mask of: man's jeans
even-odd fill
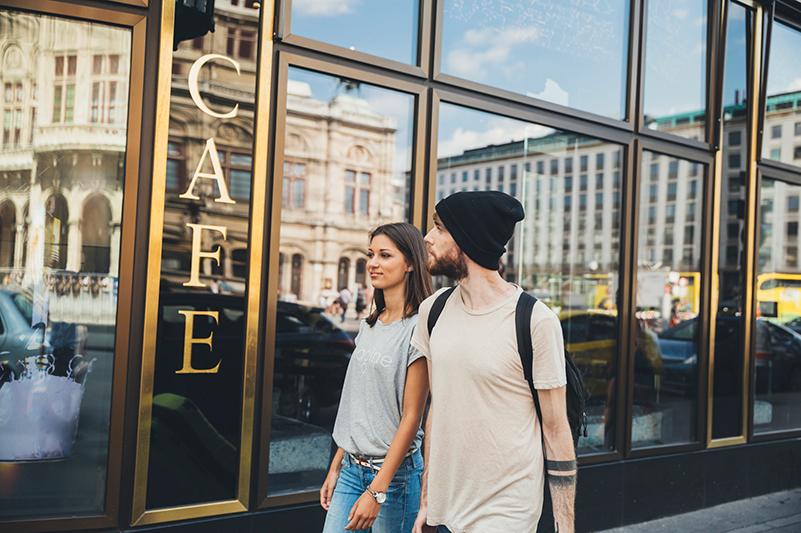
[[[389,486],[386,502],[382,504],[378,515],[371,529],[359,530],[353,533],[373,531],[371,533],[410,533],[418,513],[423,462],[421,451],[417,450],[403,460]],[[348,516],[354,504],[364,493],[377,474],[373,468],[359,465],[353,462],[347,453],[342,462],[342,469],[327,514],[323,533],[343,533],[345,526],[349,523]]]
[[[451,533],[449,529],[445,526],[443,525],[439,525],[437,531],[437,533]]]

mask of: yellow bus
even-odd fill
[[[771,319],[776,322],[784,323],[801,316],[801,273],[786,273],[770,272],[758,275],[757,280],[757,316]]]

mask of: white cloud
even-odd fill
[[[320,16],[335,16],[353,12],[353,7],[360,3],[360,0],[293,0],[293,10],[305,15]]]
[[[508,29],[501,33],[492,28],[470,29],[463,34],[462,41],[462,46],[451,51],[447,56],[447,73],[477,81],[484,81],[487,75],[487,66],[500,67],[509,60],[515,46],[521,44],[534,42],[540,37],[540,30],[535,26]]]
[[[467,150],[485,147],[492,144],[503,144],[513,141],[519,141],[525,138],[537,138],[553,132],[555,130],[539,125],[522,123],[505,119],[499,119],[490,122],[484,131],[468,130],[458,126],[449,139],[439,142],[437,148],[437,158],[460,155]]]
[[[799,77],[792,80],[787,88],[787,92],[792,92],[801,90],[801,77]]]
[[[541,93],[537,94],[528,93],[528,95],[536,98],[560,105],[565,106],[569,106],[569,93],[563,90],[556,81],[548,78],[545,83],[545,88]]]

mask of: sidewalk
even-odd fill
[[[611,529],[596,533],[724,533],[801,533],[801,488],[789,491],[779,492],[724,504],[688,513],[637,524]]]

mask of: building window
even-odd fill
[[[653,207],[653,206],[648,208],[648,225],[652,225],[656,223],[656,207]]]
[[[12,118],[12,114],[10,110],[4,110],[4,120],[3,127],[4,131],[3,136],[3,144],[4,148],[10,147],[11,140]]]
[[[256,58],[254,53],[256,41],[256,33],[252,31],[241,30],[239,34],[239,42],[238,57],[242,59],[252,60]]]
[[[725,261],[727,265],[732,265],[732,266],[737,264],[739,260],[739,246],[734,245],[726,246],[726,257]]]
[[[601,153],[597,154],[596,155],[596,170],[602,170],[604,167],[604,158],[605,154]]]
[[[598,230],[599,231],[603,229],[603,214],[601,213],[597,213],[595,214],[594,225],[594,230]]]
[[[791,267],[794,268],[798,266],[798,246],[787,246],[785,253],[787,267]]]
[[[93,58],[93,68],[92,70],[93,74],[101,74],[102,72],[103,60],[103,56],[101,55],[94,55]]]
[[[468,173],[467,171],[463,171],[462,174],[462,182],[467,182],[468,180]]]
[[[57,85],[54,89],[54,97],[53,106],[52,123],[61,123],[62,95],[62,87]]]
[[[485,173],[485,180],[488,185],[491,181],[492,176],[492,172],[491,168],[486,168]]]
[[[678,170],[679,164],[678,160],[672,160],[669,163],[668,179],[676,179],[678,176]]]
[[[798,235],[798,223],[799,222],[796,221],[792,222],[788,222],[787,225],[787,236],[790,237],[797,237]]]
[[[509,193],[510,195],[515,196],[516,196],[516,192],[517,186],[516,182],[512,182],[511,184],[510,182]]]
[[[550,174],[552,175],[556,175],[558,174],[559,166],[559,161],[556,159],[550,161]]]
[[[790,212],[797,212],[799,209],[799,197],[797,196],[790,196],[787,200],[787,211]]]
[[[115,74],[119,72],[119,55],[115,54],[111,54],[113,55],[109,55],[109,73]]]
[[[654,163],[650,165],[650,175],[651,181],[657,181],[659,178],[659,165],[658,163]]]
[[[165,186],[167,190],[174,191],[179,191],[183,192],[185,185],[185,158],[183,152],[183,147],[180,143],[168,141],[167,161]]]
[[[564,170],[565,174],[569,174],[572,173],[573,169],[573,159],[571,158],[566,158],[564,161]]]
[[[667,201],[674,201],[676,200],[677,190],[677,183],[673,182],[672,183],[668,183],[667,190]]]
[[[480,171],[476,169],[475,171],[474,169],[474,175],[473,177],[475,181],[481,180],[480,179]],[[440,176],[441,180],[444,180],[444,176]]]
[[[231,198],[237,200],[245,200],[249,199],[251,175],[252,157],[250,154],[234,152],[229,149],[222,148],[218,148],[218,155]],[[220,194],[215,181],[215,196]]]
[[[771,128],[771,138],[781,138],[782,134],[782,126],[780,125],[776,125]],[[797,124],[796,126],[796,130],[798,130]]]
[[[674,231],[672,227],[667,227],[664,229],[663,238],[663,244],[668,245],[672,245],[674,242]]]
[[[517,178],[518,168],[518,164],[514,164],[510,166],[510,180],[516,180]]]
[[[619,171],[615,171],[614,173],[613,171],[613,188],[615,189],[619,189],[621,181],[620,177],[620,173]]]
[[[587,203],[587,195],[585,194],[581,194],[579,198],[579,208],[581,212],[586,211]]]
[[[728,203],[728,214],[731,216],[737,215],[738,209],[738,200],[730,200]]]
[[[504,173],[505,167],[501,166],[499,167],[498,168],[497,177],[499,184],[504,178]]]
[[[603,193],[596,193],[595,198],[595,209],[598,210],[602,210],[603,206]]]
[[[438,180],[438,184],[440,185],[444,185],[445,181],[445,176],[443,175],[439,175]]]
[[[673,261],[673,249],[671,248],[664,248],[663,251],[662,262],[666,265],[672,265]]]
[[[691,162],[690,167],[689,176],[692,177],[698,176],[698,171],[699,165],[700,164]]]
[[[693,181],[688,182],[687,195],[687,199],[695,199],[697,196],[697,180],[691,180]]]
[[[596,179],[595,188],[599,190],[603,189],[604,176],[602,173],[596,175]]]
[[[586,172],[588,168],[588,156],[585,155],[580,157],[580,172]]]
[[[354,213],[354,195],[355,191],[354,187],[346,186],[345,191],[345,213]]]
[[[740,146],[741,144],[741,132],[739,131],[733,131],[729,133],[729,146]]]
[[[580,178],[580,190],[582,191],[586,191],[588,186],[588,179],[587,175],[581,175]]]
[[[730,154],[729,157],[729,168],[731,169],[740,168],[741,164],[741,155],[738,153],[734,154]]]
[[[739,176],[731,176],[728,180],[728,191],[734,193],[739,192],[741,185],[741,181]]]
[[[795,136],[797,136],[801,135],[801,122],[799,122],[794,124],[794,130]]]
[[[776,161],[780,161],[781,157],[781,151],[780,147],[775,149],[771,149],[770,152],[770,159]]]
[[[684,241],[683,241],[685,245],[694,243],[694,233],[695,225],[689,225],[684,227]]]
[[[615,209],[619,209],[620,207],[620,193],[618,192],[614,192],[613,195],[613,208]]]
[[[108,90],[109,94],[108,103],[108,107],[107,120],[110,125],[116,123],[116,106],[117,86],[117,82],[109,82]]]
[[[457,179],[456,174],[457,173],[451,173],[450,178],[450,182],[451,184],[455,184]]]
[[[727,223],[727,237],[730,239],[735,239],[739,238],[739,223]]]
[[[795,148],[794,146],[793,157],[795,160],[800,159],[801,159],[801,146],[796,146]]]
[[[650,185],[649,190],[649,203],[656,203],[658,198],[658,185]]]
[[[100,105],[101,97],[102,99],[101,92],[102,83],[93,83],[92,90],[92,95],[90,111],[90,122],[94,123],[101,122],[102,118]]]
[[[666,206],[665,207],[665,222],[668,223],[674,223],[675,221],[675,205],[668,205]]]
[[[542,161],[538,161],[536,165],[536,171],[538,175],[544,175],[544,162]]]

